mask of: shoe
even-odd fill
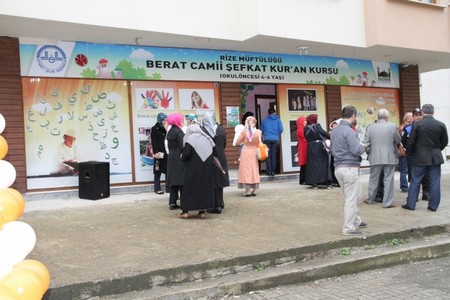
[[[199,212],[197,215],[197,217],[201,219],[205,219],[205,212]]]
[[[318,189],[318,185],[317,184],[313,184],[312,187],[312,189]]]
[[[251,196],[256,196],[255,189],[252,189],[251,192]]]
[[[184,219],[188,219],[189,218],[188,213],[182,213],[178,215],[178,218]]]
[[[168,209],[173,210],[178,209],[181,207],[178,205],[170,205],[170,208]]]
[[[427,201],[429,201],[429,196],[427,195],[422,195],[422,200]]]
[[[401,192],[404,193],[408,193],[409,189],[408,191],[408,188],[405,188],[401,189]]]
[[[429,207],[427,207],[427,209],[433,212],[436,212],[437,209]]]
[[[361,222],[359,226],[358,225],[358,229],[364,228],[368,227],[368,224],[364,222]]]
[[[328,190],[331,190],[332,188],[331,184],[330,186],[329,184],[327,187]]]
[[[375,198],[375,200],[374,201],[378,203],[382,203],[384,201],[380,198]]]
[[[375,204],[373,202],[369,202],[369,201],[367,198],[366,200],[362,201],[367,204],[371,205]]]
[[[159,195],[163,195],[165,193],[162,191],[155,191],[155,193]]]
[[[405,204],[406,205],[401,205],[402,208],[405,209],[414,211],[415,209],[416,208],[411,208]]]
[[[221,214],[222,210],[223,209],[217,208],[213,208],[215,209],[211,209],[207,210],[208,213],[215,214]]]
[[[244,193],[240,195],[243,197],[250,197],[253,195],[250,193],[246,194],[248,193]]]
[[[395,205],[391,205],[387,206],[382,208],[393,208],[397,206]]]
[[[362,235],[362,232],[358,230],[352,230],[354,231],[347,232],[343,232],[342,234],[347,236]]]

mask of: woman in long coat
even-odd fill
[[[306,176],[307,153],[307,148],[308,142],[305,138],[304,133],[304,129],[306,125],[306,117],[304,116],[300,116],[297,120],[296,122],[297,128],[296,134],[298,143],[298,165],[300,166],[299,183],[301,185],[305,184]]]
[[[178,218],[188,219],[188,211],[199,210],[198,218],[204,218],[206,210],[214,208],[214,174],[213,153],[214,141],[202,130],[198,124],[190,124],[187,128],[184,140],[184,147],[181,158],[185,164],[183,192],[181,198],[181,207],[182,211]]]
[[[238,139],[236,144],[244,143],[240,157],[240,160],[238,174],[238,188],[241,189],[245,188],[245,192],[241,195],[244,197],[255,196],[255,190],[259,188],[260,179],[259,170],[259,164],[256,155],[256,150],[259,143],[263,138],[261,130],[256,128],[256,119],[250,115],[245,122],[245,128]]]
[[[214,155],[218,160],[221,166],[222,170],[220,170],[216,165],[214,168],[214,176],[215,198],[215,205],[214,209],[207,211],[210,213],[216,213],[220,214],[224,207],[223,188],[230,185],[227,161],[225,153],[226,141],[226,133],[224,127],[221,125],[217,124],[214,112],[207,111],[205,114],[202,121],[202,128],[213,140],[215,144],[214,151]]]
[[[165,142],[166,133],[165,124],[167,121],[167,116],[163,113],[159,113],[157,116],[157,121],[155,125],[151,129],[151,139],[154,156],[154,163],[153,167],[154,179],[154,189],[155,193],[163,195],[164,193],[161,189],[160,179],[162,174],[166,174],[167,170],[167,154],[165,148]]]
[[[317,114],[313,114],[306,117],[307,125],[304,129],[304,133],[305,137],[308,142],[307,151],[306,178],[306,184],[312,185],[313,188],[318,188],[318,184],[325,184],[331,189],[331,172],[329,166],[329,156],[323,146],[322,136],[328,139],[331,137],[317,122]]]
[[[172,113],[168,118],[168,124],[172,126],[168,131],[166,136],[168,147],[167,176],[166,180],[167,184],[170,188],[169,205],[171,210],[179,208],[177,204],[178,194],[180,192],[180,198],[183,191],[184,175],[184,163],[180,158],[183,148],[183,144],[184,134],[181,128],[183,117],[180,113]]]

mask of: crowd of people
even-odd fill
[[[189,114],[183,117],[181,113],[173,113],[168,116],[163,113],[158,114],[156,123],[152,128],[151,137],[154,154],[153,172],[154,176],[154,191],[158,194],[162,194],[160,179],[162,174],[166,174],[166,190],[169,194],[169,210],[182,209],[178,217],[184,219],[189,219],[189,212],[197,211],[197,217],[203,219],[206,212],[220,214],[224,207],[223,188],[229,185],[229,179],[227,162],[225,154],[226,134],[224,127],[216,122],[214,112],[207,111],[201,122],[195,114]]]
[[[359,215],[359,208],[361,201],[360,166],[364,152],[370,164],[370,175],[366,203],[371,205],[381,201],[383,208],[394,208],[394,175],[397,165],[400,171],[400,190],[408,194],[405,204],[400,207],[414,211],[419,197],[420,186],[422,185],[422,200],[428,200],[428,210],[434,212],[438,209],[440,201],[440,166],[444,161],[441,151],[448,145],[448,136],[445,124],[433,118],[434,108],[431,104],[425,104],[422,108],[406,113],[399,127],[389,121],[389,110],[382,108],[377,110],[377,120],[366,128],[363,141],[359,140],[356,129],[357,119],[357,109],[353,106],[345,106],[339,119],[333,119],[327,131],[318,122],[317,113],[297,118],[298,164],[300,168],[299,185],[310,185],[313,190],[322,185],[330,190],[333,186],[341,188],[344,199],[344,224],[342,230],[343,235],[362,235],[361,229],[368,226]],[[155,193],[162,194],[160,182],[161,173],[166,173],[166,188],[169,193],[169,206],[171,210],[182,209],[179,218],[188,219],[190,211],[198,211],[198,218],[204,218],[206,212],[220,214],[224,208],[223,188],[230,185],[225,149],[227,137],[224,127],[216,122],[214,112],[206,112],[201,122],[195,114],[183,117],[181,113],[174,113],[168,116],[160,113],[152,130],[152,142],[154,149]],[[269,109],[267,118],[263,120],[260,130],[252,113],[245,114],[240,125],[236,125],[233,146],[239,146],[238,189],[244,189],[243,197],[255,197],[260,183],[260,165],[255,153],[259,144],[263,142],[269,145],[269,155],[266,174],[273,177],[276,171],[280,136],[283,131],[282,124],[274,109]],[[183,119],[188,125],[183,126]]]

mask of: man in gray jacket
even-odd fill
[[[387,109],[382,108],[378,110],[378,117],[377,122],[369,125],[366,129],[363,144],[367,145],[366,151],[368,155],[368,159],[370,163],[370,175],[368,191],[368,198],[365,203],[370,204],[374,204],[379,184],[381,174],[384,173],[384,177],[383,181],[384,185],[383,208],[391,208],[396,206],[393,204],[394,192],[394,177],[395,169],[398,163],[398,146],[401,141],[401,137],[399,134],[395,124],[388,122],[389,113]]]
[[[361,156],[365,151],[364,145],[359,141],[357,133],[353,129],[351,125],[355,123],[357,111],[354,106],[345,106],[342,111],[342,119],[337,127],[332,131],[331,138],[331,151],[334,158],[335,172],[335,176],[338,181],[344,196],[345,203],[344,208],[344,224],[342,232],[345,235],[361,235],[362,233],[359,229],[367,227],[367,223],[363,222],[359,214],[359,206],[361,198],[360,171]]]

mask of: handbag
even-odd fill
[[[398,154],[400,157],[405,156],[406,156],[406,150],[401,142],[398,146]]]
[[[262,143],[261,138],[261,136],[259,136],[259,142],[256,151],[256,156],[258,160],[263,161],[267,159],[268,157],[269,150],[266,144]]]
[[[321,135],[319,131],[317,129],[315,125],[314,125],[312,126],[311,126],[315,132],[319,135],[322,140],[323,149],[328,153],[332,152],[331,151],[331,141],[325,137]]]

